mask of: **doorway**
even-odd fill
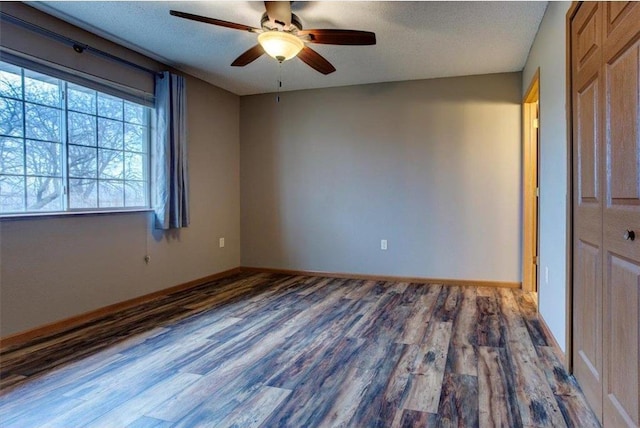
[[[539,278],[539,249],[538,228],[539,184],[538,178],[539,154],[539,105],[540,97],[539,90],[540,86],[539,81],[539,68],[534,75],[527,91],[523,99],[522,109],[523,113],[523,252],[523,284],[523,290],[536,293],[536,302],[537,297]]]

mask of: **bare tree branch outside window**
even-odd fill
[[[102,93],[9,64],[0,62],[0,214],[5,213],[143,207],[148,206],[148,108]]]

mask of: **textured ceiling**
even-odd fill
[[[515,71],[522,69],[548,2],[369,2],[293,2],[292,9],[306,29],[321,28],[352,29],[376,32],[377,46],[349,46],[313,45],[314,49],[334,65],[338,71],[325,77],[295,58],[282,64],[265,55],[243,68],[230,67],[231,62],[241,53],[256,44],[256,34],[171,17],[168,10],[173,9],[258,27],[265,5],[261,2],[229,1],[186,2],[128,1],[105,2],[99,1],[45,2],[28,2],[32,6],[196,76],[239,95],[273,92],[277,90],[278,75],[282,75],[283,91],[371,83]]]

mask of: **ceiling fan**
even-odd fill
[[[202,16],[171,10],[169,14],[182,18],[258,34],[258,44],[252,47],[240,55],[231,65],[240,67],[247,65],[266,53],[280,62],[290,59],[296,56],[308,65],[321,73],[326,75],[335,71],[333,65],[315,51],[307,46],[308,43],[339,45],[374,45],[376,41],[374,32],[352,30],[334,29],[320,29],[304,30],[299,18],[291,12],[291,1],[264,1],[266,11],[261,17],[261,29],[245,25]]]

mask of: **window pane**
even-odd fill
[[[98,166],[99,178],[113,178],[122,179],[124,175],[123,172],[123,152],[103,149],[99,149]]]
[[[96,91],[81,87],[73,84],[68,84],[68,99],[67,101],[68,109],[91,114],[96,114]]]
[[[62,141],[61,134],[61,120],[62,114],[61,110],[27,103],[26,106],[26,137],[35,139],[58,142]]]
[[[4,137],[0,137],[0,174],[24,174],[24,165],[23,140],[19,139]]]
[[[70,208],[74,209],[83,208],[94,208],[98,207],[97,198],[97,190],[98,184],[97,180],[77,179],[69,179],[70,191]]]
[[[124,186],[122,181],[99,181],[99,207],[124,207]]]
[[[0,134],[20,137],[23,136],[23,103],[20,101],[11,100],[3,98],[0,98]]]
[[[125,101],[124,106],[124,121],[137,124],[145,124],[144,116],[144,112],[145,108],[142,106]]]
[[[61,103],[61,95],[60,80],[41,74],[26,70],[24,82],[25,86],[25,100],[40,104],[56,107],[60,107]]]
[[[0,213],[21,212],[25,210],[25,198],[24,177],[6,176],[0,176]]]
[[[120,120],[123,120],[123,100],[107,95],[98,92],[98,115],[104,117]]]
[[[69,112],[68,115],[68,124],[69,142],[73,144],[77,144],[91,146],[96,146],[96,117],[91,115]]]
[[[142,152],[146,152],[147,147],[147,136],[146,132],[147,128],[142,126],[135,125],[125,124],[125,134],[124,138],[125,144],[125,150],[131,151]]]
[[[26,171],[28,175],[37,175],[62,177],[61,158],[61,144],[55,143],[25,140],[26,150]]]
[[[0,61],[0,213],[57,211],[100,208],[145,207],[149,205],[149,108],[87,88]],[[68,183],[68,196],[64,191]]]
[[[21,68],[9,64],[0,62],[0,96],[4,96],[13,98],[22,99],[22,87]]]
[[[145,168],[146,156],[141,154],[133,153],[125,152],[125,179],[130,180],[143,180],[144,176]]]
[[[98,118],[98,146],[103,147],[122,150],[123,148],[123,123],[118,121],[100,118]]]
[[[36,177],[27,177],[27,209],[30,211],[60,211],[63,209],[62,188],[62,178]]]
[[[125,183],[125,199],[126,207],[142,207],[147,205],[146,191],[146,187],[144,182],[139,181],[129,181]]]
[[[97,178],[97,149],[88,147],[70,145],[68,148],[68,158],[69,176],[71,177],[84,178]]]

